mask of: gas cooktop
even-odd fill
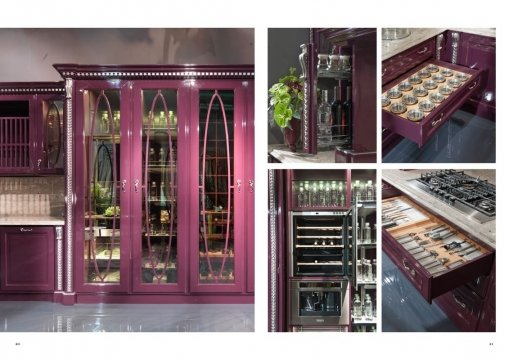
[[[476,178],[466,174],[462,171],[452,170],[441,170],[422,173],[419,179],[410,180],[415,186],[431,194],[446,203],[482,223],[495,219],[496,209],[496,186],[478,177]]]

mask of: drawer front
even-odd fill
[[[485,305],[483,310],[482,310],[477,329],[477,331],[482,332],[495,332],[496,330],[496,313],[495,308],[488,305]]]
[[[438,105],[419,122],[413,122],[392,113],[387,110],[382,110],[382,124],[384,128],[387,128],[400,135],[417,143],[421,147],[432,137],[437,130],[447,122],[451,115],[465,103],[477,89],[480,85],[480,78],[482,71],[467,68],[434,60],[432,60],[417,68],[413,69],[389,84],[383,88],[383,92],[396,86],[404,80],[408,78],[427,65],[432,64],[469,74],[470,78],[459,88],[447,97],[442,103]]]
[[[432,38],[405,51],[386,60],[382,64],[382,83],[383,85],[389,82],[434,56],[435,43],[435,39]]]
[[[482,308],[482,300],[472,291],[464,286],[453,290],[437,298],[436,302],[452,321],[463,331],[467,332],[476,331]]]
[[[408,207],[412,209],[405,211],[408,221],[396,220],[397,225],[389,228],[382,228],[382,248],[391,258],[405,275],[428,302],[439,296],[480,276],[489,274],[493,262],[494,254],[492,250],[470,238],[459,229],[439,218],[430,210],[422,207],[405,196],[392,197],[382,201],[383,214],[389,214],[388,205],[397,202],[397,206],[404,208]],[[454,234],[446,240],[432,240],[429,236],[429,230],[440,226]],[[461,247],[466,247],[479,249],[472,256],[459,256]],[[444,245],[454,241],[458,243],[463,242],[457,253],[453,250],[445,249]],[[431,265],[438,264],[437,259],[446,259],[443,266],[432,267]],[[386,216],[384,222],[388,221]]]
[[[487,292],[489,285],[489,278],[490,277],[482,275],[484,276],[479,276],[474,279],[473,280],[468,282],[466,285],[478,295],[482,298],[486,298]]]

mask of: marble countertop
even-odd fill
[[[489,221],[482,224],[468,217],[457,209],[453,208],[429,194],[411,185],[408,181],[418,177],[423,170],[411,170],[407,171],[397,170],[383,170],[382,175],[382,179],[394,186],[407,195],[414,198],[418,198],[418,201],[426,205],[438,214],[467,231],[480,240],[492,247],[496,249],[496,220]],[[485,179],[496,185],[494,170],[465,170],[466,173],[475,177],[480,176],[481,179]]]
[[[50,216],[0,216],[0,226],[37,226],[41,225],[54,226],[60,226],[66,224],[63,218],[54,217]]]
[[[382,40],[382,61],[387,59],[426,40],[437,35],[442,32],[447,30],[451,30],[485,36],[494,37],[496,36],[496,28],[411,28],[411,33],[408,37],[398,40]]]
[[[285,145],[278,144],[276,145],[269,145],[268,150],[270,155],[272,156],[282,163],[335,163],[335,151],[320,151],[315,155],[306,154],[302,153],[294,153],[288,150],[288,147]]]

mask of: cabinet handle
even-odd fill
[[[443,117],[443,113],[441,113],[440,116],[441,117],[437,120],[432,121],[432,127],[436,126],[439,122],[440,123]]]
[[[249,179],[249,189],[250,193],[253,193],[254,191],[254,181],[251,179]]]
[[[425,54],[423,53],[427,52],[428,48],[426,47],[424,47],[423,50],[417,52],[417,54]]]
[[[460,305],[462,308],[466,308],[466,304],[465,303],[461,297],[455,294],[453,294],[453,297],[456,303]]]
[[[127,191],[126,190],[126,187],[127,181],[125,178],[123,181],[122,179],[122,183],[121,187],[123,192]]]
[[[137,178],[134,182],[134,188],[136,193],[138,193],[139,187],[139,181]]]
[[[37,170],[40,171],[41,169],[42,158],[41,160],[40,157],[37,161]]]
[[[477,86],[477,81],[475,81],[470,87],[469,85],[469,90],[471,90]]]
[[[21,227],[20,230],[22,232],[30,232],[34,229],[30,228],[25,228]]]
[[[241,187],[242,181],[239,179],[237,179],[237,187],[239,194],[241,191]]]
[[[405,269],[410,272],[411,276],[414,277],[415,277],[416,273],[414,269],[411,269],[406,260],[407,259],[402,258],[402,262]]]

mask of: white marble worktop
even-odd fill
[[[416,199],[421,203],[425,205],[444,218],[456,225],[467,231],[478,239],[496,249],[496,220],[489,221],[482,224],[477,221],[470,218],[463,213],[420,189],[415,187],[408,181],[419,177],[422,172],[434,170],[410,170],[406,171],[398,170],[389,170],[387,169],[382,171],[382,179],[397,188],[410,197]],[[483,180],[487,180],[491,183],[496,184],[495,175],[495,170],[464,170],[467,174],[475,177],[479,176]]]
[[[63,218],[54,217],[50,216],[29,216],[18,215],[14,216],[0,216],[0,226],[61,226],[65,224],[65,222]]]
[[[444,31],[449,30],[457,31],[467,33],[492,37],[496,37],[496,28],[410,28],[411,33],[408,37],[398,40],[382,40],[382,61],[387,59],[428,39],[435,36]]]
[[[287,145],[269,145],[268,152],[272,156],[282,163],[335,163],[335,150],[327,151],[320,151],[315,155],[313,155],[289,151]]]

